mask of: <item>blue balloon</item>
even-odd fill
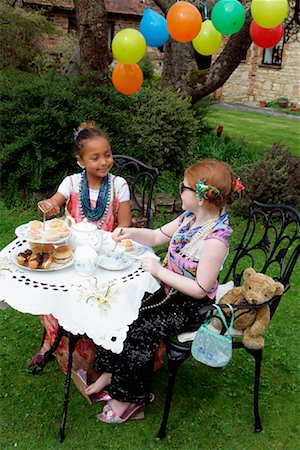
[[[147,8],[144,12],[143,17],[140,23],[140,27],[139,29],[141,33],[144,37],[148,46],[155,47],[159,47],[163,46],[168,39],[169,38],[169,34],[167,29],[166,20],[164,17],[157,13],[153,9]]]

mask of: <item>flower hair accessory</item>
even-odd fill
[[[76,141],[78,136],[81,131],[85,129],[86,128],[80,128],[77,130],[74,129],[73,133],[73,137],[74,141]]]
[[[210,185],[206,185],[205,182],[207,180],[203,179],[205,180],[199,180],[197,184],[196,185],[196,192],[200,201],[204,198],[204,199],[209,200],[213,200],[219,196],[221,195],[221,193],[219,189],[215,187]],[[208,195],[208,191],[209,191],[212,190],[212,195]]]
[[[233,192],[237,192],[238,194],[242,193],[240,192],[245,189],[245,186],[241,183],[240,178],[237,178],[233,177],[232,182]]]

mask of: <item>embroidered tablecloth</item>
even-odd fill
[[[35,315],[46,314],[52,314],[63,328],[73,334],[85,334],[97,344],[116,353],[120,353],[130,324],[138,317],[139,309],[145,292],[154,293],[160,286],[159,282],[149,273],[142,270],[139,259],[133,259],[131,266],[123,271],[110,271],[98,267],[93,277],[80,277],[72,266],[56,271],[36,271],[23,269],[15,264],[12,257],[20,247],[24,246],[24,240],[16,239],[0,252],[1,294],[0,300],[4,300],[12,307],[21,312]],[[146,251],[144,255],[154,255],[150,251]]]

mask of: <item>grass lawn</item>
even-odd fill
[[[300,156],[300,122],[289,118],[279,118],[261,114],[219,109],[215,108],[212,114],[209,118],[210,123],[215,129],[220,124],[224,125],[224,129],[223,133],[230,136],[244,139],[247,144],[262,151],[267,148],[270,148],[274,142],[281,142],[295,155]]]
[[[190,450],[267,450],[296,450],[300,448],[299,391],[299,363],[300,317],[296,310],[299,306],[299,284],[300,272],[299,265],[292,278],[291,288],[284,298],[275,317],[265,334],[266,344],[262,369],[260,397],[261,414],[264,431],[255,435],[252,411],[253,360],[244,350],[235,351],[231,362],[225,369],[217,370],[202,366],[191,358],[179,370],[169,422],[167,439],[160,441],[156,438],[162,415],[167,378],[166,364],[155,374],[153,383],[154,403],[147,407],[145,420],[133,421],[120,425],[105,425],[97,421],[95,416],[102,409],[101,405],[88,405],[72,383],[65,441],[61,446],[58,440],[64,392],[64,376],[55,362],[49,363],[40,376],[33,376],[27,372],[26,362],[40,345],[42,328],[38,317],[20,313],[10,308],[0,310],[1,366],[0,416],[1,424],[0,448],[6,450],[16,448],[24,450],[56,450],[62,448],[66,450],[96,450],[100,449],[129,450],[167,449]],[[8,211],[3,207],[6,219],[0,223],[1,248],[13,238],[15,226],[37,217],[30,211],[12,210]],[[232,245],[239,241],[245,222],[239,218],[232,218],[232,226],[235,232]]]

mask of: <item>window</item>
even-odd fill
[[[107,23],[108,39],[108,46],[109,50],[111,50],[112,40],[114,36],[114,22],[109,22]]]
[[[262,61],[263,66],[264,65],[269,65],[274,66],[281,67],[282,63],[282,56],[284,41],[284,36],[281,40],[275,47],[269,48],[264,49]]]
[[[68,33],[74,32],[75,31],[76,33],[76,23],[75,16],[70,16],[68,19]]]

